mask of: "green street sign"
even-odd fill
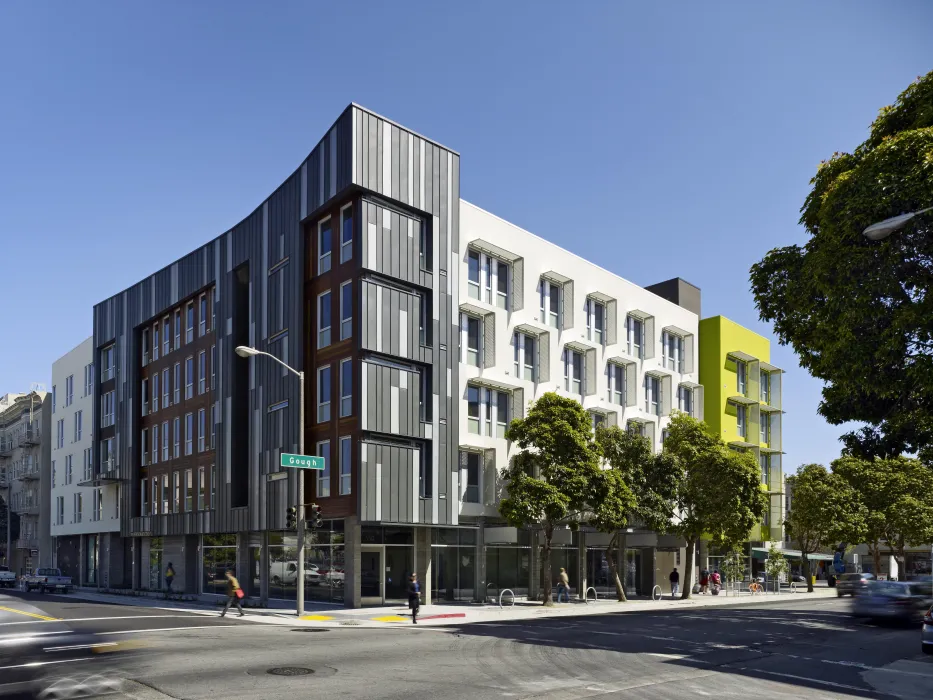
[[[282,453],[279,466],[284,467],[321,470],[325,470],[325,458],[320,456],[312,456]]]

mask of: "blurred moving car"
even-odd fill
[[[14,588],[17,582],[16,575],[6,566],[0,566],[0,586],[10,588]]]
[[[26,592],[34,590],[38,590],[43,593],[60,590],[66,593],[70,593],[73,585],[71,577],[63,576],[61,570],[56,568],[39,568],[34,575],[28,575],[24,577],[24,588]]]
[[[854,596],[853,611],[854,616],[913,623],[920,622],[933,602],[930,585],[913,582],[871,581],[865,590]]]
[[[928,654],[933,654],[933,606],[927,612],[923,619],[923,624],[921,632],[921,644],[923,653]]]
[[[846,573],[838,577],[836,584],[837,598],[846,595],[854,596],[865,590],[874,579],[874,575],[870,573]]]

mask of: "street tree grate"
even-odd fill
[[[313,674],[315,671],[309,668],[297,667],[275,667],[267,670],[267,674],[279,676],[303,676]]]

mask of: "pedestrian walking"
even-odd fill
[[[703,569],[700,575],[700,593],[705,594],[708,592],[710,575],[709,570]]]
[[[569,603],[569,577],[564,568],[560,568],[560,570],[557,588],[557,601],[559,604],[563,593],[564,601]]]
[[[673,571],[670,573],[669,578],[671,589],[672,598],[675,598],[679,593],[680,575],[676,567],[674,567]]]
[[[167,594],[173,593],[173,583],[175,575],[175,571],[171,562],[169,562],[166,568],[165,575],[165,580],[166,584]]]
[[[408,604],[411,611],[412,619],[413,624],[417,624],[417,617],[420,607],[420,592],[421,594],[420,584],[417,579],[417,574],[412,572],[408,586]]]
[[[721,589],[721,585],[722,583],[720,573],[715,569],[710,578],[711,584],[711,591],[714,595],[718,595]]]
[[[240,601],[245,595],[231,569],[226,569],[225,574],[227,581],[226,591],[227,597],[227,601],[220,616],[224,617],[232,603],[236,606],[242,618],[245,614]]]

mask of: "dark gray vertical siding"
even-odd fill
[[[413,511],[412,495],[415,487],[413,465],[418,458],[419,450],[413,447],[389,445],[364,440],[360,468],[361,483],[360,508],[360,518],[364,521],[376,521],[396,523],[411,523]]]

